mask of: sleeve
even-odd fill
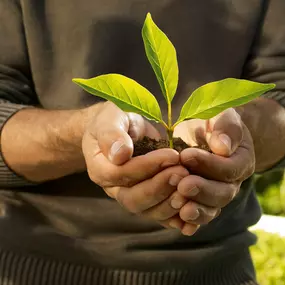
[[[266,97],[275,100],[285,108],[285,18],[284,14],[285,10],[285,0],[266,0],[264,6],[263,14],[261,19],[261,23],[258,29],[249,55],[243,71],[243,78],[264,83],[276,83],[276,89],[263,95]],[[285,158],[284,158],[271,169],[284,168],[285,164]]]
[[[4,125],[10,117],[20,110],[37,104],[37,98],[33,88],[25,38],[20,4],[14,0],[1,0],[0,3],[0,135]],[[1,150],[0,151],[0,187],[10,187],[30,185],[31,183],[14,173],[5,162]]]

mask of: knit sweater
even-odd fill
[[[94,0],[1,0],[0,5],[0,122],[1,129],[9,118],[22,108],[33,106],[52,110],[82,108],[98,102],[96,98],[77,87],[70,80],[75,77],[89,78],[104,73],[119,73],[135,79],[154,93],[162,106],[164,99],[159,90],[159,86],[145,56],[140,31],[147,12],[151,12],[156,23],[170,38],[177,50],[180,73],[178,91],[173,103],[175,117],[189,93],[204,83],[229,77],[242,78],[268,83],[275,83],[278,87],[265,95],[285,105],[285,2],[281,0],[232,0],[187,1],[179,0]],[[86,173],[72,175],[35,186],[12,171],[2,157],[0,161],[0,280],[11,279],[17,284],[128,284],[132,285],[165,284],[222,284],[233,285],[254,280],[254,273],[247,248],[256,242],[255,236],[248,231],[248,227],[256,223],[261,215],[251,178],[244,182],[238,195],[222,212],[218,218],[203,227],[192,237],[183,236],[177,230],[165,229],[155,223],[127,212],[105,194],[103,190],[92,182]],[[283,167],[285,162],[281,161],[276,167]]]

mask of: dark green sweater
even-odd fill
[[[156,94],[160,94],[159,87],[145,56],[141,36],[141,28],[147,12],[151,12],[155,21],[167,34],[177,49],[180,72],[180,78],[177,96],[174,101],[176,115],[187,94],[204,83],[229,77],[244,78],[262,82],[275,82],[278,88],[266,95],[285,105],[285,0],[211,0],[205,1],[183,0],[60,0],[0,0],[0,123],[1,127],[18,110],[28,105],[39,106],[48,109],[68,109],[84,107],[97,102],[96,98],[84,92],[70,81],[74,77],[91,77],[104,73],[121,73],[138,81]],[[144,220],[123,210],[114,200],[109,199],[101,189],[90,181],[86,173],[75,175],[40,185],[34,186],[15,174],[0,159],[0,280],[18,278],[18,284],[106,284],[146,285],[151,284],[219,284],[234,285],[254,279],[247,249],[256,239],[246,229],[258,221],[261,214],[250,179],[243,183],[240,193],[222,212],[220,216],[208,225],[204,226],[192,237],[182,236],[178,231],[165,229],[153,222]],[[163,96],[157,95],[158,102],[163,102]]]

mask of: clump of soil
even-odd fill
[[[149,152],[159,149],[165,148],[169,148],[169,144],[168,140],[162,139],[158,141],[145,136],[142,140],[139,141],[134,144],[134,152],[133,156],[135,157],[136,156],[143,155]],[[190,147],[189,145],[184,142],[181,138],[173,138],[173,142],[174,148],[177,152],[181,152],[185,149]],[[203,145],[201,146],[193,146],[201,149],[211,152],[208,146],[207,145]]]

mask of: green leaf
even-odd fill
[[[246,80],[230,78],[209,83],[197,88],[183,106],[178,120],[175,125],[189,118],[209,119],[212,117],[229,108],[239,106],[245,104],[266,92],[274,88],[276,84],[264,84]]]
[[[148,13],[142,30],[142,35],[144,43],[146,54],[149,61],[154,71],[160,86],[163,94],[168,104],[170,104],[176,92],[178,83],[178,66],[176,52],[175,48],[171,42],[168,38],[157,26],[153,21],[151,17],[150,13]]]
[[[107,74],[105,75],[101,75],[97,77],[89,79],[82,79],[76,78],[72,80],[88,92],[94,95],[110,101],[117,105],[121,109],[126,112],[134,112],[138,114],[142,115],[148,119],[158,122],[162,121],[161,111],[159,107],[158,103],[155,97],[145,88],[139,84],[135,81],[129,78],[122,75],[116,74]]]

